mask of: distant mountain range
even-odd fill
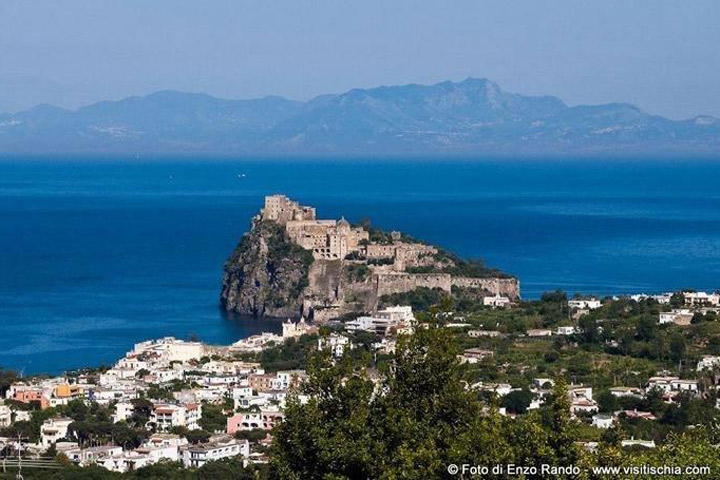
[[[118,101],[103,101],[74,111],[43,105],[15,114],[0,114],[0,153],[121,153],[298,154],[406,154],[601,153],[694,153],[703,154],[720,153],[720,119],[707,116],[678,121],[648,114],[633,105],[621,103],[569,107],[558,98],[550,96],[527,96],[505,92],[490,80],[470,78],[459,83],[445,82],[429,86],[411,85],[358,89],[335,95],[323,95],[304,103],[273,96],[251,100],[225,100],[202,94],[163,91],[142,97],[131,97]]]

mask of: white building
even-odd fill
[[[617,398],[627,397],[638,398],[644,398],[644,393],[641,388],[631,387],[622,387],[613,387],[609,389],[611,395]]]
[[[611,415],[602,414],[598,414],[593,416],[592,421],[592,425],[598,428],[604,429],[608,429],[612,427],[615,418]]]
[[[697,371],[707,370],[711,370],[716,367],[720,368],[720,356],[704,356],[698,363],[697,367]]]
[[[130,369],[123,369],[114,367],[100,374],[98,382],[100,386],[110,386],[114,385],[123,380],[132,381],[135,379],[137,371]]]
[[[579,385],[570,385],[568,388],[568,392],[572,399],[577,399],[582,398],[590,400],[594,399],[593,398],[593,391],[592,387]]]
[[[649,378],[648,383],[647,390],[658,389],[662,391],[667,393],[673,390],[672,385],[673,381],[679,380],[679,377],[667,377],[660,376]]]
[[[30,411],[22,410],[16,410],[14,411],[13,412],[14,416],[14,420],[15,422],[24,421],[31,421],[32,417],[32,413]]]
[[[202,404],[196,404],[179,405],[162,403],[164,404],[155,404],[150,418],[150,422],[154,423],[159,431],[166,431],[176,426],[183,426],[190,430],[195,430],[200,428],[198,423],[202,414]]]
[[[686,380],[678,379],[680,380],[675,380],[671,382],[671,386],[673,390],[683,392],[697,392],[699,387],[697,380]]]
[[[59,440],[59,439],[66,438],[69,426],[74,420],[70,418],[60,417],[56,417],[45,420],[41,427],[41,445],[46,449]]]
[[[475,364],[487,358],[494,358],[494,351],[480,348],[471,348],[464,351],[463,354],[459,355],[459,360],[463,363]]]
[[[384,338],[377,342],[373,343],[372,346],[375,351],[380,354],[394,354],[396,351],[397,343],[397,339],[388,338]]]
[[[206,462],[235,457],[240,455],[246,458],[249,456],[249,444],[248,440],[237,440],[227,435],[212,437],[208,443],[193,445],[189,445],[181,448],[183,465],[188,468],[197,468],[202,467]]]
[[[486,383],[480,382],[472,385],[473,389],[495,393],[498,397],[502,397],[510,393],[513,389],[510,384],[502,383]]]
[[[593,398],[593,392],[592,387],[584,386],[575,386],[571,385],[568,389],[568,393],[571,403],[570,411],[574,414],[581,413],[594,413],[600,409]]]
[[[181,381],[184,377],[184,373],[182,369],[172,368],[160,368],[156,369],[152,369],[150,372],[149,378],[147,381],[150,383],[156,383],[160,384],[175,381]]]
[[[698,391],[698,382],[695,380],[684,380],[672,376],[670,377],[651,377],[648,382],[647,391],[656,388],[661,390],[666,393],[675,391],[678,392],[694,392]]]
[[[401,323],[414,322],[415,320],[411,306],[405,306],[395,305],[397,306],[388,307],[382,310],[378,310],[375,316],[378,318],[383,318]]]
[[[345,324],[345,330],[352,333],[359,331],[375,332],[373,317],[367,316],[361,316],[353,320],[347,321]]]
[[[683,292],[684,299],[687,305],[698,306],[720,306],[720,294],[709,294],[705,292]]]
[[[472,338],[486,337],[490,337],[492,338],[501,336],[501,332],[497,331],[483,330],[469,330],[468,332],[468,336]]]
[[[552,336],[552,331],[548,329],[530,329],[526,331],[526,336],[531,337],[545,337]]]
[[[290,370],[288,371],[278,371],[276,374],[275,379],[271,380],[271,389],[276,390],[286,390],[292,386],[300,383],[308,376],[304,370]]]
[[[497,294],[493,296],[487,296],[483,297],[483,305],[488,306],[494,308],[503,308],[511,305],[511,300],[507,297],[499,295],[501,294]]]
[[[268,347],[281,344],[285,341],[282,336],[266,332],[265,332],[237,341],[229,349],[241,352],[259,352]]]
[[[156,463],[162,460],[179,461],[181,460],[180,451],[181,446],[187,445],[188,443],[186,439],[182,438],[183,442],[167,443],[163,443],[155,444],[150,440],[139,448],[134,450],[135,453],[142,458],[149,458],[151,463]]]
[[[688,309],[674,309],[670,312],[661,312],[659,315],[659,324],[663,324],[674,323],[678,325],[688,325],[692,322],[693,312]]]
[[[666,294],[654,295],[641,294],[631,295],[630,298],[635,301],[638,302],[649,299],[655,300],[658,304],[664,305],[669,304],[671,299],[672,295],[671,293],[664,293]]]
[[[317,333],[318,329],[309,325],[305,322],[305,318],[303,316],[298,323],[294,323],[289,319],[283,323],[282,328],[282,336],[284,339],[291,338],[297,338],[303,335],[314,333]]]
[[[633,438],[629,440],[621,440],[621,447],[630,447],[639,446],[647,448],[655,448],[656,444],[653,440],[637,440]]]
[[[114,423],[122,421],[127,421],[132,415],[134,411],[134,407],[132,403],[128,402],[118,402],[115,406],[115,412],[113,418]]]
[[[251,396],[247,396],[234,398],[234,409],[247,409],[251,407],[259,407],[261,408],[269,404],[273,396],[264,393],[260,393],[257,395]]]
[[[92,464],[101,463],[104,458],[122,455],[123,450],[122,447],[114,445],[104,445],[100,446],[97,446],[85,448],[76,448],[68,450],[64,452],[68,459],[83,466],[86,466]]]
[[[146,441],[143,446],[149,448],[155,448],[171,446],[172,447],[179,447],[189,444],[186,438],[182,436],[176,434],[160,433],[155,433],[148,439]]]
[[[346,330],[350,332],[363,331],[367,331],[382,336],[398,333],[410,333],[415,322],[415,319],[412,312],[412,307],[408,306],[393,306],[382,310],[378,310],[374,315],[368,316],[361,316],[354,320],[345,323]]]
[[[602,306],[601,301],[594,298],[589,299],[573,299],[568,301],[568,306],[571,310],[574,309],[586,309],[591,310],[599,308]]]
[[[558,326],[556,332],[557,335],[572,335],[578,332],[575,326]]]
[[[8,406],[0,402],[0,428],[10,426],[12,423],[12,411],[9,406]]]
[[[584,413],[596,413],[599,409],[597,403],[592,400],[582,399],[578,399],[572,401],[570,409],[573,414]]]
[[[129,452],[124,452],[119,455],[105,457],[98,461],[98,463],[108,470],[122,473],[130,471],[134,471],[157,462],[150,455],[144,454],[137,451],[131,451]]]
[[[133,356],[138,356],[144,354],[145,357],[152,358],[158,358],[167,363],[174,361],[186,362],[193,359],[197,360],[206,354],[204,345],[200,342],[188,342],[170,337],[165,337],[160,339],[147,341],[135,344],[133,351],[128,355]]]
[[[352,349],[352,343],[348,337],[334,333],[333,333],[325,337],[318,338],[318,350],[329,350],[332,356],[336,358],[342,357],[346,349]]]
[[[188,444],[187,439],[179,435],[163,433],[156,433],[146,440],[144,444],[138,448],[132,451],[121,452],[108,457],[103,458],[102,462],[98,462],[111,471],[124,472],[133,470],[156,463],[162,460],[177,461],[181,460],[179,452],[179,448]]]
[[[150,368],[150,363],[139,359],[131,352],[129,355],[121,359],[115,364],[115,368],[119,370],[126,370],[136,372],[142,369],[146,369]]]
[[[210,373],[216,375],[233,375],[238,373],[237,368],[234,362],[216,360],[212,360],[208,362],[201,365],[200,368],[201,371]]]
[[[119,381],[116,383],[109,384],[103,387],[96,387],[89,390],[89,399],[102,405],[106,405],[113,401],[128,401],[138,397],[137,386],[138,385],[134,382]]]

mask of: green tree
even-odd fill
[[[673,361],[678,362],[684,358],[686,353],[686,345],[685,340],[683,336],[679,334],[676,334],[671,337],[670,342],[669,349],[670,357]]]
[[[670,299],[670,305],[674,308],[678,308],[684,306],[685,302],[685,298],[682,292],[677,292],[673,294],[672,295]]]
[[[208,441],[211,437],[211,433],[204,430],[189,430],[184,435],[188,442],[193,444],[204,443]]]
[[[623,461],[624,465],[649,465],[657,467],[666,466],[701,466],[708,467],[711,475],[684,475],[626,476],[622,479],[661,480],[707,478],[717,478],[717,472],[720,472],[720,458],[717,447],[717,440],[707,427],[699,427],[683,433],[671,433],[663,444],[658,448],[647,450],[638,455],[626,454]]]
[[[132,399],[131,403],[133,406],[133,412],[129,423],[137,427],[145,427],[151,416],[153,407],[153,403],[146,399],[142,398]]]
[[[636,339],[643,341],[648,341],[652,340],[656,337],[658,329],[658,325],[656,319],[648,315],[643,315],[645,316],[640,317],[637,323],[636,328]]]
[[[720,354],[720,337],[714,336],[708,340],[707,347],[709,353],[715,355],[716,355]]]
[[[147,437],[145,429],[135,429],[131,427],[125,422],[119,422],[112,425],[111,436],[115,444],[122,446],[126,449],[138,448],[146,437]]]
[[[550,416],[549,421],[550,433],[549,442],[557,457],[560,465],[578,465],[582,454],[580,448],[577,443],[578,438],[577,433],[577,424],[573,422],[570,416],[570,402],[567,385],[564,379],[561,377],[556,380],[553,390],[553,400],[550,406]]]
[[[603,390],[597,397],[597,401],[600,412],[604,413],[608,413],[613,412],[618,409],[618,405],[617,398],[613,395],[607,390]]]
[[[568,394],[562,380],[548,409],[548,427],[544,426],[536,411],[515,420],[500,416],[495,403],[484,405],[476,393],[468,389],[463,381],[467,366],[458,363],[456,346],[450,330],[432,326],[417,331],[415,335],[399,339],[395,359],[383,372],[383,376],[376,386],[348,357],[334,364],[322,351],[313,355],[308,366],[308,379],[302,390],[310,397],[306,404],[292,398],[288,402],[285,421],[276,428],[271,453],[271,477],[284,479],[445,478],[448,463],[473,464],[571,465],[585,458],[577,445],[576,423],[570,419]]]
[[[660,388],[655,387],[646,392],[646,396],[641,403],[641,408],[642,410],[651,412],[656,415],[660,415],[664,411],[665,405],[663,398],[663,392]]]
[[[227,423],[227,418],[223,411],[223,409],[220,405],[204,404],[202,408],[202,415],[199,424],[203,430],[210,432],[225,431]]]
[[[598,334],[597,322],[592,316],[588,315],[583,315],[579,320],[580,337],[584,343],[593,343],[597,340]]]
[[[509,413],[522,414],[526,412],[533,398],[533,394],[527,389],[513,390],[502,398],[501,405],[506,408]]]

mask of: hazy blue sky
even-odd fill
[[[511,92],[558,95],[570,104],[621,101],[634,103],[650,112],[678,118],[703,113],[720,116],[720,0],[599,0],[595,1],[483,0],[358,0],[353,2],[338,0],[215,0],[190,1],[170,0],[0,0],[0,111],[14,111],[45,102],[68,107],[167,89],[204,92],[227,98],[248,98],[273,94],[304,100],[318,94],[386,84],[425,83],[462,79],[471,76],[491,78]]]

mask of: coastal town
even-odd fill
[[[335,363],[364,348],[375,357],[393,358],[399,340],[412,336],[419,329],[433,328],[433,317],[465,347],[458,353],[457,361],[476,373],[477,381],[467,381],[465,388],[497,403],[499,414],[512,419],[543,408],[557,380],[545,366],[506,362],[498,348],[508,340],[518,349],[539,348],[547,365],[557,362],[548,357],[551,351],[571,347],[609,327],[610,321],[587,323],[594,313],[621,305],[654,305],[657,311],[651,329],[688,328],[713,320],[720,312],[720,294],[687,291],[663,294],[607,298],[581,297],[562,300],[563,319],[553,328],[529,328],[517,332],[497,320],[491,329],[486,320],[522,310],[521,301],[488,292],[472,312],[413,312],[412,306],[392,305],[350,320],[311,324],[304,319],[283,321],[281,332],[256,334],[225,347],[167,337],[138,343],[110,368],[83,370],[56,377],[40,376],[16,379],[4,386],[0,403],[0,447],[6,460],[21,453],[32,466],[32,458],[59,457],[78,466],[99,466],[114,472],[132,472],[160,462],[177,462],[187,469],[197,469],[210,462],[236,460],[244,466],[266,464],[275,428],[284,421],[288,401],[305,403],[310,399],[302,387],[309,377],[305,368],[275,369],[262,354],[300,344],[307,351],[321,352]],[[715,389],[720,379],[720,350],[714,355],[702,355],[692,368],[646,372],[624,372],[624,380],[574,383],[567,385],[569,414],[595,434],[582,444],[589,450],[596,449],[603,433],[620,425],[664,424],[660,412],[669,412],[691,401],[713,399],[715,410],[720,408]],[[656,448],[657,436],[622,438],[622,447]],[[369,378],[378,378],[377,362],[368,364]],[[581,371],[559,370],[566,378],[582,377]],[[502,372],[516,371],[504,382]],[[604,340],[610,349],[616,340]]]
[[[270,442],[273,428],[283,420],[283,412],[288,396],[293,395],[303,402],[300,386],[308,375],[301,369],[266,372],[261,363],[238,359],[307,336],[317,337],[314,348],[329,352],[333,358],[339,358],[354,345],[348,336],[335,333],[318,338],[318,328],[301,320],[297,322],[285,321],[281,333],[263,333],[245,338],[229,346],[214,346],[168,337],[139,343],[110,369],[75,372],[71,375],[47,378],[42,376],[18,380],[6,386],[0,405],[0,429],[6,430],[19,427],[19,436],[0,436],[0,451],[14,450],[36,458],[51,450],[82,466],[98,465],[115,472],[132,471],[162,461],[181,462],[186,468],[198,468],[208,462],[238,457],[244,465],[267,462],[265,451]],[[110,414],[109,421],[114,424],[135,424],[143,431],[142,442],[134,448],[110,438],[103,444],[78,428],[79,420],[70,414],[49,416],[38,425],[40,429],[25,436],[34,417],[46,417],[45,412],[66,412],[70,406],[101,407]],[[345,325],[347,332],[366,332],[383,338],[374,346],[379,350],[393,352],[396,335],[411,334],[415,321],[410,307],[389,307],[369,316],[361,316]],[[207,419],[209,410],[214,413],[214,424]],[[201,429],[206,435],[192,435]],[[247,437],[260,439],[251,444]]]

